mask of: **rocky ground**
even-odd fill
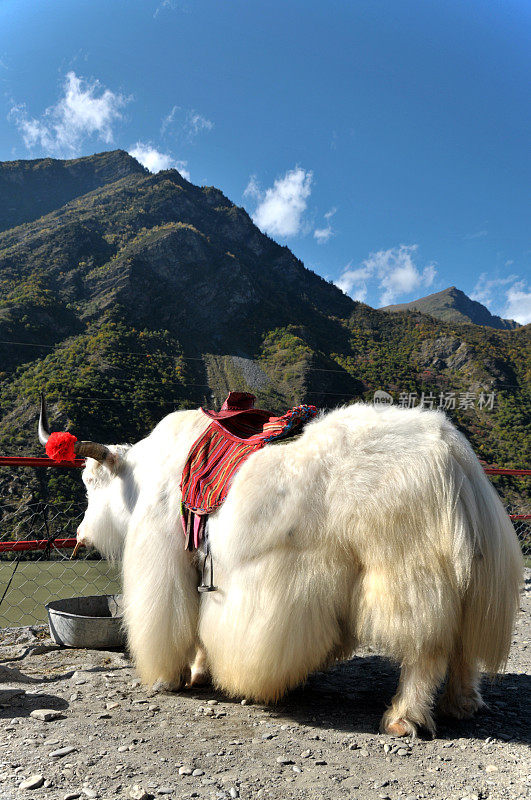
[[[0,654],[0,797],[5,800],[29,796],[47,800],[91,799],[190,798],[221,800],[232,798],[305,798],[379,800],[443,800],[529,798],[531,790],[530,726],[531,654],[529,623],[531,607],[531,570],[527,570],[525,589],[507,672],[493,684],[485,682],[484,695],[490,709],[467,723],[439,719],[438,739],[399,740],[377,734],[379,720],[396,687],[397,669],[374,653],[365,653],[326,672],[313,675],[304,688],[294,692],[275,708],[232,701],[208,688],[177,694],[156,694],[140,686],[128,658],[120,652],[57,649],[44,627],[4,629]]]

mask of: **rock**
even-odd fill
[[[61,758],[77,750],[74,746],[65,746],[52,751],[51,750],[50,756],[53,758]]]
[[[396,751],[396,755],[401,756],[406,756],[410,754],[410,752],[408,749],[404,748],[400,748]]]
[[[30,712],[31,717],[46,722],[55,720],[63,717],[62,712],[52,709],[36,709]]]
[[[44,777],[39,774],[34,774],[20,783],[19,788],[31,790],[32,789],[37,789],[43,786],[44,782]]]
[[[234,800],[239,797],[239,793],[237,789],[235,787],[231,787],[229,791],[230,797]]]
[[[204,771],[198,768],[193,770],[192,775],[194,777],[199,777],[203,775],[204,775]]]
[[[311,756],[311,750],[309,749],[307,749],[301,752],[301,758],[307,758]]]
[[[108,702],[106,705],[106,709],[108,710],[112,710],[120,707],[120,704],[117,702]]]
[[[185,766],[181,766],[178,771],[179,775],[192,775],[193,771],[191,767]]]
[[[363,748],[359,750],[359,755],[362,757],[368,757],[369,755],[369,751]]]
[[[73,791],[75,792],[70,792],[64,795],[63,800],[76,800],[81,796],[81,792]]]
[[[293,760],[287,757],[279,756],[276,760],[278,764],[285,765],[290,765],[294,763]]]
[[[174,794],[174,791],[172,788],[162,786],[157,789],[157,794],[162,795]]]
[[[129,793],[129,797],[133,800],[149,800],[154,797],[143,787],[139,785],[134,785],[130,787]]]
[[[96,800],[94,799],[99,797],[98,792],[90,787],[83,787],[82,792],[89,800]]]
[[[498,771],[498,767],[496,765],[492,764],[488,764],[485,769],[486,772],[489,773],[497,772]]]

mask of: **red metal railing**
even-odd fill
[[[65,549],[74,548],[76,544],[76,538],[63,538],[50,540],[46,539],[34,540],[24,540],[8,542],[0,542],[0,553],[7,552],[14,552],[33,551],[46,550],[52,542],[55,548]]]
[[[54,461],[46,457],[24,457],[0,456],[0,466],[18,466],[64,468],[80,468],[84,467],[85,461],[84,459],[77,459],[73,461]]]
[[[10,466],[60,468],[75,469],[83,468],[85,464],[84,458],[73,461],[63,461],[59,462],[43,457],[24,457],[0,456],[0,466]],[[46,550],[50,545],[50,540],[46,539],[26,540],[0,542],[0,554],[6,552],[17,552]],[[515,469],[492,467],[483,467],[486,475],[531,477],[531,469]],[[70,549],[76,546],[76,538],[53,539],[54,547],[62,549]],[[510,516],[512,521],[526,521],[531,520],[531,514],[515,514]]]

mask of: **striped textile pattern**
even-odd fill
[[[315,406],[302,405],[294,408],[281,417],[261,417],[250,411],[222,422],[213,421],[193,445],[188,455],[181,479],[182,501],[182,518],[188,549],[194,549],[200,543],[204,527],[204,521],[199,521],[193,516],[209,514],[221,505],[226,497],[235,474],[246,459],[253,453],[273,441],[288,436],[297,430],[318,412]]]

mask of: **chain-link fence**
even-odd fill
[[[28,504],[2,503],[0,507],[0,611],[0,627],[23,626],[46,621],[47,615],[45,605],[52,600],[75,596],[107,594],[120,592],[120,568],[104,560],[96,554],[82,549],[75,561],[69,559],[75,539],[76,529],[83,516],[85,505],[71,502],[41,503]]]
[[[511,517],[513,522],[514,527],[521,545],[525,561],[527,566],[531,566],[531,515],[517,515]]]
[[[1,501],[0,506],[0,627],[22,626],[47,621],[45,605],[52,600],[85,595],[112,594],[120,591],[120,568],[100,558],[97,553],[81,550],[77,560],[69,560],[75,541],[76,529],[84,513],[86,503],[66,502],[43,502],[31,503]],[[508,508],[527,563],[531,566],[531,515],[522,513],[520,509]]]

